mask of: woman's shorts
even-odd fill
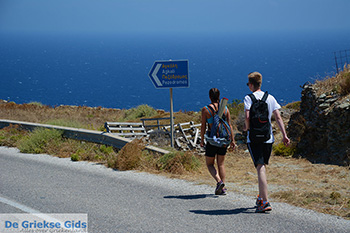
[[[227,149],[227,147],[218,147],[214,146],[209,143],[206,144],[206,149],[205,156],[211,157],[215,157],[217,155],[215,154],[220,155],[226,155]]]
[[[248,143],[247,145],[253,161],[256,168],[258,164],[268,165],[272,150],[272,144],[274,143]]]

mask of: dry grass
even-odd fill
[[[328,93],[326,94],[334,93],[341,94],[339,95],[345,96],[349,94],[350,94],[350,65],[344,67],[343,71],[339,72],[340,73],[333,77],[326,77],[325,79],[319,80],[316,81],[315,85],[317,88],[317,93],[316,93],[319,97],[321,94]]]
[[[142,160],[142,154],[145,146],[143,144],[141,140],[134,140],[130,143],[129,143],[122,148],[119,152],[117,157],[115,161],[115,168],[122,171],[127,170],[131,170],[140,169],[141,164]]]
[[[0,105],[0,119],[8,119],[12,120],[25,121],[37,123],[50,123],[50,121],[63,122],[79,122],[82,127],[90,129],[99,130],[103,129],[104,123],[107,121],[116,121],[123,116],[123,110],[102,108],[100,107],[94,108],[82,106],[63,106],[53,107],[37,104],[17,104],[12,102],[8,103],[1,102]]]
[[[112,122],[115,121],[123,121],[127,118],[130,118],[128,114],[131,110],[106,108],[98,107],[74,106],[60,106],[54,107],[43,105],[37,103],[27,104],[17,104],[13,102],[4,102],[0,100],[0,119],[6,119],[31,122],[36,123],[50,124],[84,128],[104,131],[104,123],[108,121]],[[192,121],[199,123],[200,121],[200,114],[195,112],[180,112],[182,111],[174,113],[175,119],[175,123],[180,123]],[[170,114],[162,110],[155,110],[152,118],[161,117],[159,118],[170,117]],[[139,122],[141,118],[148,118],[141,114],[134,114],[138,117],[129,119],[126,121],[134,121]],[[169,124],[169,120],[165,120],[160,124]],[[154,124],[157,122],[147,122],[147,124]]]
[[[270,160],[270,165],[267,166],[267,170],[269,193],[270,200],[284,202],[297,206],[314,210],[320,212],[340,216],[350,220],[350,172],[349,167],[344,167],[333,165],[317,164],[313,164],[304,159],[297,159],[288,157],[272,156]],[[249,154],[243,147],[233,152],[228,153],[225,163],[226,171],[226,185],[229,192],[236,192],[256,197],[258,193],[257,178],[256,171]],[[189,180],[202,184],[212,185],[214,190],[215,181],[210,175],[205,166],[202,166],[202,171],[187,173],[182,176],[171,176]],[[204,164],[204,155],[201,162]]]
[[[350,172],[349,167],[342,167],[333,165],[313,164],[306,160],[277,156],[272,156],[267,170],[269,187],[269,194],[272,201],[282,201],[294,205],[344,217],[350,220]],[[106,152],[106,148],[100,145],[92,145],[70,140],[64,140],[60,145],[48,147],[48,153],[61,157],[70,157],[74,155],[81,160],[90,160],[103,163],[112,168],[127,169],[136,169],[162,175],[194,181],[200,184],[207,184],[212,185],[214,190],[215,181],[211,177],[205,166],[205,156],[193,155],[198,160],[196,169],[189,169],[186,164],[191,164],[193,158],[191,153],[179,154],[166,160],[157,155],[144,152],[142,143],[136,142],[130,144],[119,152],[120,158],[119,163],[115,152]],[[98,108],[63,106],[53,108],[36,104],[30,104],[0,103],[0,118],[41,123],[53,122],[60,124],[67,122],[79,123],[84,128],[102,130],[105,121],[117,121],[125,116],[125,110]],[[226,184],[230,192],[236,192],[254,196],[257,196],[257,175],[249,154],[246,150],[245,145],[241,145],[237,150],[228,153],[225,163],[226,167]],[[9,127],[4,131],[0,131],[0,139],[8,145],[16,145],[15,142],[23,137],[22,133],[17,133],[18,129]],[[175,123],[191,121],[199,122],[201,113],[191,112],[176,112],[175,117]],[[166,117],[170,114],[158,109],[156,117]],[[136,155],[130,164],[122,159]],[[281,137],[277,132],[275,140],[280,141]],[[127,165],[132,167],[122,167]]]

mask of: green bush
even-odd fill
[[[285,108],[295,110],[300,110],[300,107],[301,101],[295,101],[297,102],[288,103],[288,104],[284,106]]]
[[[62,138],[63,131],[52,129],[47,129],[37,128],[35,130],[18,142],[18,149],[23,153],[45,153],[45,148],[49,143],[52,144],[57,144],[61,142]]]
[[[89,161],[108,162],[109,157],[110,158],[115,157],[115,153],[113,149],[113,147],[108,147],[104,145],[100,145],[92,143],[86,142],[81,142],[79,143],[74,145],[70,156],[72,161]]]
[[[27,103],[30,105],[35,105],[40,107],[44,106],[42,103],[34,101],[34,102]]]
[[[244,111],[244,103],[239,99],[235,99],[231,102],[233,103],[228,103],[227,106],[230,112],[232,118],[236,119],[239,115],[240,113]]]
[[[169,161],[173,160],[176,155],[177,152],[170,152],[172,153],[165,154],[158,159],[157,164],[157,165],[160,170],[164,170],[168,164],[169,162]]]
[[[76,153],[75,153],[71,155],[71,160],[74,161],[79,161],[80,160],[80,156]]]
[[[125,115],[123,120],[126,121],[135,120],[140,118],[151,117],[157,115],[157,111],[153,108],[147,105],[141,105],[136,108],[131,108],[133,109],[126,110]]]
[[[296,146],[293,144],[288,145],[290,146],[286,146],[282,143],[280,143],[276,145],[273,145],[273,150],[274,154],[280,156],[289,157],[293,156],[296,152]]]
[[[109,146],[109,147],[105,145],[101,145],[99,148],[100,152],[102,152],[104,154],[108,155],[114,152],[113,147]]]

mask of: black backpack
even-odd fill
[[[250,121],[249,138],[252,143],[262,143],[270,139],[271,127],[271,125],[269,119],[269,114],[268,105],[266,102],[266,100],[268,96],[268,92],[266,91],[262,99],[261,100],[257,100],[253,94],[249,94],[250,98],[252,99],[252,103],[249,114],[250,116]]]

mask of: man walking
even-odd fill
[[[268,192],[266,170],[272,150],[272,145],[274,141],[271,124],[271,117],[273,113],[283,136],[283,142],[286,146],[290,144],[290,140],[287,136],[285,128],[279,110],[281,107],[273,96],[266,93],[261,90],[262,76],[259,72],[253,72],[248,75],[248,81],[247,85],[252,93],[251,95],[247,95],[244,99],[245,123],[244,131],[248,131],[247,145],[257,171],[259,192],[258,198],[256,202],[257,206],[256,212],[262,213],[266,211],[271,211],[272,207],[268,201]],[[266,114],[268,114],[266,121],[261,119],[258,120],[263,127],[267,126],[269,131],[266,136],[255,132],[261,132],[261,131],[254,129],[255,125],[251,118],[257,118],[252,113],[256,114],[255,109],[254,112],[252,106],[254,103],[259,102],[261,106],[266,102],[267,106]]]

